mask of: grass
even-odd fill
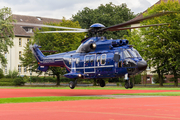
[[[100,99],[112,99],[114,98],[106,97],[102,97],[86,96],[81,96],[83,97],[79,96],[72,96],[74,97],[70,96],[63,96],[59,97],[53,96],[49,96],[51,97],[29,97],[13,98],[0,98],[0,104],[13,103],[22,103],[37,102],[43,102],[58,101],[68,101],[83,100],[93,100],[97,99],[95,100]]]
[[[117,95],[137,95],[150,96],[180,96],[180,92],[160,92],[158,93],[140,93],[126,94],[114,94]]]

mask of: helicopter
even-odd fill
[[[35,24],[19,23],[14,23],[17,24],[35,26],[55,28],[66,29],[72,31],[44,31],[39,33],[73,33],[86,32],[96,35],[93,37],[88,37],[82,40],[80,45],[77,49],[73,51],[55,54],[45,56],[39,48],[41,47],[36,44],[30,45],[30,49],[31,49],[39,65],[38,70],[46,72],[50,66],[61,67],[65,67],[68,72],[64,76],[73,80],[69,84],[70,89],[74,89],[78,79],[97,79],[101,87],[104,87],[106,85],[104,79],[107,78],[112,78],[125,77],[125,89],[133,88],[133,85],[128,78],[132,75],[139,74],[143,72],[147,67],[147,63],[141,56],[137,50],[130,45],[128,40],[124,39],[109,40],[103,36],[99,36],[99,34],[102,34],[107,31],[118,31],[122,30],[140,28],[145,27],[149,27],[163,25],[167,25],[167,23],[148,25],[133,27],[125,27],[127,26],[138,23],[145,20],[164,15],[172,13],[173,12],[160,12],[146,17],[128,21],[127,22],[108,27],[106,27],[102,24],[98,23],[91,25],[89,29],[72,28],[68,27],[55,26]]]

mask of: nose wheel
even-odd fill
[[[105,81],[101,79],[99,82],[99,85],[102,87],[106,86],[105,85]]]
[[[69,86],[71,89],[74,89],[77,83],[77,80],[73,81],[70,81]]]
[[[131,90],[133,87],[133,83],[129,81],[131,80],[126,80],[125,83],[125,85],[124,85],[126,89],[130,88]]]

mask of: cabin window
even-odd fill
[[[80,60],[80,58],[77,58],[76,60],[76,64],[79,64]]]
[[[89,63],[89,59],[91,58],[87,57],[86,58],[86,63]]]
[[[101,58],[101,65],[104,65],[106,61],[106,55],[102,55]]]
[[[69,59],[69,64],[71,64],[71,59]]]
[[[101,56],[98,56],[97,58],[97,62],[101,62],[100,61]]]
[[[90,58],[90,62],[93,63],[94,61],[94,56],[93,56]]]

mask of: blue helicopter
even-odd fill
[[[44,25],[30,24],[29,25],[33,26],[48,27],[66,29],[70,29],[73,31],[45,31],[40,33],[62,33],[87,32],[92,33],[96,36],[86,38],[82,40],[80,45],[77,50],[72,51],[68,52],[44,56],[39,48],[41,47],[35,44],[30,46],[30,50],[31,49],[39,65],[38,69],[41,71],[48,71],[49,66],[64,67],[66,68],[67,72],[64,76],[73,80],[69,83],[69,87],[74,90],[78,79],[97,79],[101,87],[105,87],[105,81],[102,79],[109,78],[116,78],[126,76],[125,89],[133,88],[133,85],[128,78],[132,75],[138,74],[143,72],[147,67],[147,62],[143,59],[139,53],[133,46],[129,44],[128,40],[123,39],[111,40],[106,39],[106,37],[98,35],[108,31],[116,31],[130,29],[145,27],[164,25],[167,23],[161,24],[157,24],[149,25],[134,27],[125,27],[129,25],[138,23],[144,20],[151,19],[163,15],[171,13],[172,12],[159,12],[161,13],[154,14],[146,17],[133,20],[120,24],[108,27],[106,27],[100,23],[96,23],[90,26],[90,29],[84,29],[64,27],[56,26]],[[18,24],[23,24],[21,23],[15,23]],[[24,23],[25,25],[29,24]]]

